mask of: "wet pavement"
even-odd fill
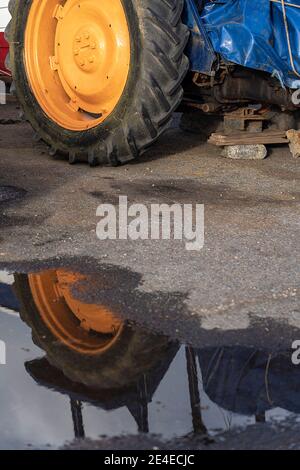
[[[30,127],[19,119],[19,108],[14,103],[0,112],[0,336],[7,346],[7,366],[0,366],[0,411],[4,424],[0,430],[0,446],[4,448],[56,447],[118,448],[152,446],[199,448],[296,448],[299,430],[298,415],[300,407],[299,366],[293,366],[291,359],[293,341],[300,339],[299,274],[299,160],[292,159],[286,147],[271,147],[267,160],[254,162],[229,161],[221,157],[219,149],[199,142],[198,137],[181,132],[176,122],[151,150],[138,162],[124,167],[91,169],[82,163],[71,167],[62,158],[50,159],[44,145],[36,141]],[[68,293],[68,302],[80,304],[80,308],[75,310],[84,330],[79,340],[84,342],[87,326],[81,314],[82,305],[103,306],[126,325],[126,336],[134,338],[134,347],[122,342],[122,349],[106,360],[109,367],[103,368],[103,362],[78,361],[62,347],[61,341],[47,342],[48,335],[37,322],[36,302],[42,304],[42,298],[32,299],[27,276],[50,271],[78,272],[83,275]],[[96,236],[96,210],[100,203],[116,203],[120,195],[127,195],[130,203],[205,203],[205,246],[200,252],[188,252],[181,241],[99,241]],[[99,339],[99,325],[94,325],[96,333],[92,335],[92,348]],[[101,340],[106,344],[113,332],[109,330]],[[34,343],[30,338],[34,328]]]
[[[139,162],[119,168],[100,167],[92,169],[82,163],[71,167],[61,158],[54,159],[48,156],[46,147],[35,141],[31,128],[24,122],[1,126],[0,171],[0,184],[3,194],[9,186],[17,193],[24,192],[21,198],[0,201],[0,263],[4,268],[10,264],[16,270],[21,270],[34,261],[63,260],[73,257],[89,258],[97,264],[105,264],[140,275],[144,292],[176,293],[181,297],[183,310],[205,329],[229,336],[233,330],[243,336],[247,329],[259,324],[258,333],[252,336],[260,345],[260,329],[270,329],[270,323],[278,322],[284,336],[300,325],[299,302],[299,161],[292,158],[286,147],[272,147],[266,160],[254,162],[226,160],[220,156],[220,150],[200,142],[197,136],[184,133],[175,124]],[[144,203],[148,208],[151,203],[205,203],[205,247],[199,252],[188,252],[181,241],[98,241],[96,234],[98,204],[116,202],[120,195],[127,195],[129,203]],[[281,335],[270,335],[270,343],[281,343]],[[177,330],[186,328],[179,311]]]
[[[273,351],[233,345],[224,345],[219,341],[214,347],[192,346],[172,340],[153,329],[146,329],[131,319],[121,319],[130,332],[121,351],[116,344],[95,366],[92,359],[88,366],[73,356],[73,371],[68,370],[64,349],[60,341],[55,340],[51,347],[45,332],[37,323],[39,313],[30,276],[39,276],[46,279],[50,272],[55,285],[61,277],[54,274],[62,270],[65,290],[66,273],[71,273],[74,278],[68,288],[72,298],[80,302],[80,307],[96,302],[95,291],[108,294],[96,308],[112,311],[119,319],[120,311],[116,307],[110,273],[75,272],[69,266],[28,275],[0,273],[0,336],[7,346],[7,364],[0,366],[0,413],[1,417],[0,448],[59,448],[63,446],[101,448],[106,441],[108,448],[122,448],[122,439],[144,439],[133,446],[142,447],[145,443],[151,447],[164,446],[169,441],[169,448],[210,448],[221,442],[226,449],[226,437],[260,425],[265,433],[264,426],[279,426],[293,418],[297,425],[300,409],[300,366],[294,366],[291,361],[292,349]],[[109,360],[114,379],[107,379],[104,363]],[[72,306],[70,299],[66,295],[64,302]],[[129,356],[125,353],[131,346],[133,355]],[[128,334],[123,330],[119,342]],[[71,378],[76,368],[76,381]],[[36,345],[31,339],[32,330]],[[258,426],[257,437],[261,433]]]

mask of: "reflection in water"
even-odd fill
[[[68,396],[70,403],[70,408],[73,421],[74,431],[75,438],[84,438],[86,434],[82,415],[83,403],[93,405],[108,411],[126,406],[133,417],[137,425],[138,432],[145,433],[149,433],[149,419],[148,406],[152,401],[157,389],[164,377],[170,364],[169,360],[163,365],[164,367],[152,374],[143,374],[138,382],[132,386],[124,389],[114,390],[110,390],[92,389],[70,381],[57,369],[51,366],[45,358],[29,361],[25,365],[27,371],[39,385],[46,387]],[[195,433],[206,433],[206,429],[202,421],[199,398],[199,392],[197,378],[197,372],[194,368],[195,362],[194,363],[193,351],[188,348],[186,350],[187,366],[189,373],[190,396],[191,402],[193,428]]]
[[[0,277],[0,335],[14,351],[7,351],[13,365],[0,370],[0,411],[6,425],[0,429],[0,447],[25,447],[29,439],[34,446],[62,445],[66,439],[90,437],[96,438],[100,435],[116,436],[122,433],[147,432],[158,433],[167,438],[185,435],[192,431],[203,436],[234,426],[266,421],[271,417],[286,416],[287,412],[300,413],[300,372],[290,361],[290,351],[273,354],[242,347],[194,348],[177,344],[165,337],[148,331],[128,321],[121,320],[108,303],[98,305],[82,300],[93,281],[92,277],[64,270],[53,270],[31,275],[15,275],[14,293],[7,277]],[[18,319],[10,315],[17,310],[30,328],[37,348],[30,343],[28,332]],[[102,289],[111,289],[110,282],[103,278]],[[34,427],[43,429],[39,436],[29,431]],[[17,418],[23,424],[16,428],[10,424]],[[25,363],[26,375],[20,368],[21,362]],[[73,432],[69,426],[72,421]]]

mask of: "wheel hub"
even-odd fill
[[[75,36],[73,43],[73,57],[76,63],[79,68],[87,73],[95,73],[100,65],[101,59],[101,54],[96,35],[89,29],[80,29]]]
[[[47,115],[58,124],[66,129],[79,131],[93,127],[104,121],[113,111],[121,98],[128,78],[130,59],[130,40],[126,16],[121,0],[69,0],[57,2],[57,0],[33,0],[30,10],[25,35],[25,64],[28,78],[36,98]]]

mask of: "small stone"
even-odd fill
[[[288,130],[290,131],[287,131],[286,135],[289,141],[289,145],[290,151],[293,157],[295,158],[299,158],[300,156],[300,131],[292,130]]]
[[[261,145],[257,144],[258,145],[240,145],[226,146],[222,152],[222,156],[226,158],[241,160],[261,160],[267,157],[267,149],[265,145]]]

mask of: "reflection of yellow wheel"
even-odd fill
[[[33,0],[27,23],[25,38],[25,65],[30,84],[36,98],[47,115],[60,126],[72,130],[84,130],[95,126],[105,120],[111,113],[122,96],[128,76],[130,59],[130,40],[126,17],[121,0],[68,0],[63,4],[55,0]]]
[[[31,291],[35,304],[42,319],[54,336],[68,347],[80,353],[87,354],[99,354],[110,348],[119,335],[122,331],[122,322],[107,308],[103,306],[84,303],[78,300],[73,296],[72,289],[77,282],[84,280],[84,276],[69,271],[61,270],[51,270],[36,274],[31,274],[28,278]]]
[[[46,353],[48,361],[54,366],[63,372],[65,376],[72,380],[89,386],[103,389],[125,387],[133,384],[145,374],[157,367],[168,357],[172,358],[178,348],[178,344],[172,344],[168,338],[151,333],[140,328],[121,321],[110,308],[103,305],[92,305],[77,300],[73,294],[73,289],[77,283],[76,290],[83,289],[85,294],[88,285],[92,280],[91,276],[74,273],[63,269],[56,269],[28,275],[15,274],[15,280],[14,289],[20,305],[20,315],[23,320],[31,329],[34,343]]]
[[[12,19],[7,28],[6,34],[10,44],[9,64],[12,71],[16,92],[26,118],[32,125],[40,138],[50,146],[51,154],[60,151],[67,154],[71,163],[87,159],[92,166],[103,162],[115,165],[137,158],[167,128],[173,112],[180,103],[183,95],[182,82],[188,69],[188,58],[183,54],[188,37],[188,28],[180,21],[184,0],[29,0],[9,0]]]

